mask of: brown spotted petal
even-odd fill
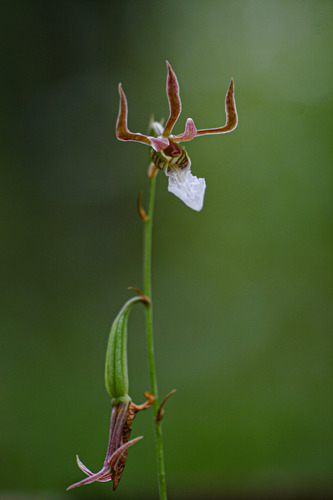
[[[169,62],[167,60],[166,62],[168,70],[167,83],[167,87],[166,87],[169,104],[170,114],[167,122],[164,129],[163,134],[164,137],[168,137],[170,135],[173,128],[181,112],[181,102],[179,92],[179,85],[175,74]]]
[[[237,127],[238,120],[235,101],[234,96],[234,81],[232,78],[230,84],[225,101],[226,123],[223,127],[207,129],[202,129],[197,131],[197,136],[202,135],[216,134],[220,134],[230,132]]]
[[[159,137],[157,138],[149,136],[144,135],[140,133],[133,133],[128,130],[127,122],[128,114],[128,108],[127,99],[121,84],[119,84],[120,104],[118,118],[117,117],[116,134],[117,138],[122,141],[133,141],[143,143],[153,147],[157,151],[161,151],[169,145],[169,140],[165,137]]]
[[[127,126],[128,108],[127,99],[121,84],[119,84],[120,104],[116,127],[116,135],[119,140],[126,141],[134,141],[141,142],[146,144],[151,145],[151,141],[145,135],[138,133],[133,133],[129,131]]]

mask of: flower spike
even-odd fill
[[[232,77],[230,84],[225,100],[225,110],[227,119],[225,125],[221,127],[217,128],[197,130],[197,135],[221,134],[233,131],[237,127],[238,121],[236,106],[234,96],[234,81]]]
[[[163,134],[164,137],[168,137],[170,135],[173,128],[181,112],[181,102],[179,92],[179,86],[177,78],[169,62],[167,60],[166,62],[168,70],[167,83],[167,95],[169,103],[170,113],[169,117],[164,129]]]

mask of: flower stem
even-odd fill
[[[153,407],[155,431],[155,443],[157,459],[159,492],[160,500],[167,500],[165,473],[163,445],[161,421],[156,420],[159,408],[157,379],[155,363],[153,335],[153,319],[152,298],[151,275],[152,234],[156,176],[150,179],[150,187],[148,213],[145,221],[144,242],[144,293],[150,299],[150,303],[146,307],[146,324],[149,370],[151,390],[155,397],[155,401]]]

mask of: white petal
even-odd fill
[[[191,174],[190,165],[187,168],[182,170],[178,168],[169,168],[169,171],[166,170],[165,172],[169,179],[168,186],[168,191],[172,193],[179,198],[189,207],[194,210],[198,211],[202,210],[205,191],[206,187],[206,183],[204,178],[199,178],[199,179]]]
[[[162,123],[156,122],[154,121],[151,126],[154,131],[155,132],[157,136],[159,136],[163,134],[164,127],[160,124]]]

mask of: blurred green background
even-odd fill
[[[94,471],[101,467],[106,451],[110,405],[104,386],[104,356],[111,321],[129,296],[128,285],[142,286],[142,224],[136,212],[136,196],[143,188],[146,203],[148,147],[138,144],[117,142],[114,131],[118,108],[117,82],[122,81],[129,101],[129,127],[145,133],[151,112],[159,119],[168,115],[165,91],[166,58],[171,62],[180,82],[183,112],[174,132],[181,133],[187,117],[192,117],[199,129],[224,124],[224,97],[232,75],[235,80],[239,125],[233,134],[200,138],[187,145],[194,174],[207,180],[205,207],[198,215],[167,192],[167,179],[161,172],[158,177],[154,242],[155,343],[161,396],[177,387],[177,393],[168,403],[164,424],[166,463],[170,498],[291,498],[333,498],[332,379],[332,79],[333,3],[329,1],[46,1],[2,2],[1,31],[1,253],[3,264],[1,271],[0,498],[80,498],[157,499],[151,412],[138,414],[132,436],[145,435],[144,440],[130,450],[124,476],[115,495],[110,484],[96,484],[65,494],[65,487],[83,477],[75,463],[75,453]],[[130,317],[129,344],[130,394],[137,403],[143,402],[143,392],[149,389],[143,311],[138,307]]]

